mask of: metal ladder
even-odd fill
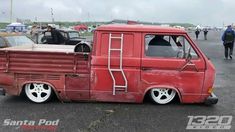
[[[112,36],[111,32],[109,35],[109,41],[108,58],[108,69],[113,81],[113,95],[117,94],[116,93],[116,91],[123,91],[127,92],[127,79],[123,70],[123,61],[122,63],[123,59],[123,35],[122,33],[120,37],[116,37]],[[120,57],[119,64],[120,64],[118,68],[111,68],[111,52],[114,51],[119,51],[120,53]],[[115,77],[113,73],[115,72],[121,72],[121,74],[124,80],[124,84],[122,85],[117,85],[116,82],[117,82]],[[112,41],[113,39],[117,39],[120,40],[120,48],[112,48]]]

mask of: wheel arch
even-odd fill
[[[22,83],[20,87],[19,94],[22,94],[24,92],[25,86],[26,84],[33,83],[42,83],[48,85],[52,88],[52,90],[58,99],[60,99],[60,97],[54,85],[48,82],[40,81],[27,81],[23,83]]]
[[[146,98],[146,96],[150,91],[151,89],[156,88],[160,88],[158,89],[163,88],[168,88],[176,91],[178,98],[179,96],[180,103],[182,103],[182,98],[181,93],[179,89],[175,87],[164,85],[154,85],[152,86],[151,86],[145,89],[143,99],[143,101],[145,96]]]

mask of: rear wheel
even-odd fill
[[[161,104],[166,104],[171,102],[174,98],[176,94],[176,91],[172,89],[164,88],[153,88],[155,89],[151,89],[150,92],[150,96],[152,100],[156,103]]]
[[[25,87],[25,93],[29,100],[36,103],[42,103],[46,102],[51,98],[52,94],[52,90],[51,86],[47,85],[48,84],[38,83],[29,83],[31,84],[26,84]]]

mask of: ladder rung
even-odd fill
[[[123,70],[119,69],[110,69],[110,71],[120,71],[121,72]]]
[[[125,87],[126,88],[122,87],[118,87],[120,88],[115,88],[117,91],[119,89],[124,90],[127,88]]]
[[[114,48],[109,50],[113,51],[121,51],[121,49],[116,49],[115,50]]]
[[[115,88],[127,88],[127,86],[117,85],[116,84]]]
[[[115,91],[125,91],[127,89],[115,89]]]
[[[122,37],[111,37],[111,39],[122,39]]]

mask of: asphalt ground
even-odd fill
[[[204,52],[212,61],[216,68],[216,75],[215,88],[214,92],[219,97],[219,103],[213,106],[209,106],[202,104],[181,104],[176,101],[176,102],[166,105],[156,105],[147,100],[142,104],[112,103],[80,102],[62,103],[55,99],[52,101],[45,104],[35,104],[30,102],[24,97],[4,96],[0,96],[0,132],[37,131],[43,132],[48,131],[53,131],[45,128],[35,128],[35,130],[26,129],[22,127],[13,124],[12,126],[5,126],[3,122],[8,119],[12,121],[20,121],[31,120],[37,122],[41,119],[45,119],[48,121],[53,121],[59,119],[59,123],[55,131],[62,132],[87,132],[91,131],[104,132],[171,132],[198,131],[203,131],[201,130],[187,130],[186,127],[189,120],[188,116],[212,116],[210,115],[219,116],[230,116],[235,117],[235,60],[224,60],[222,43],[220,39],[222,33],[220,32],[209,31],[207,41],[203,40],[203,35],[200,34],[199,40],[195,41]],[[235,119],[233,119],[231,125],[233,126],[228,130],[202,130],[205,131],[228,131],[235,132]],[[189,34],[195,39],[193,32]]]

